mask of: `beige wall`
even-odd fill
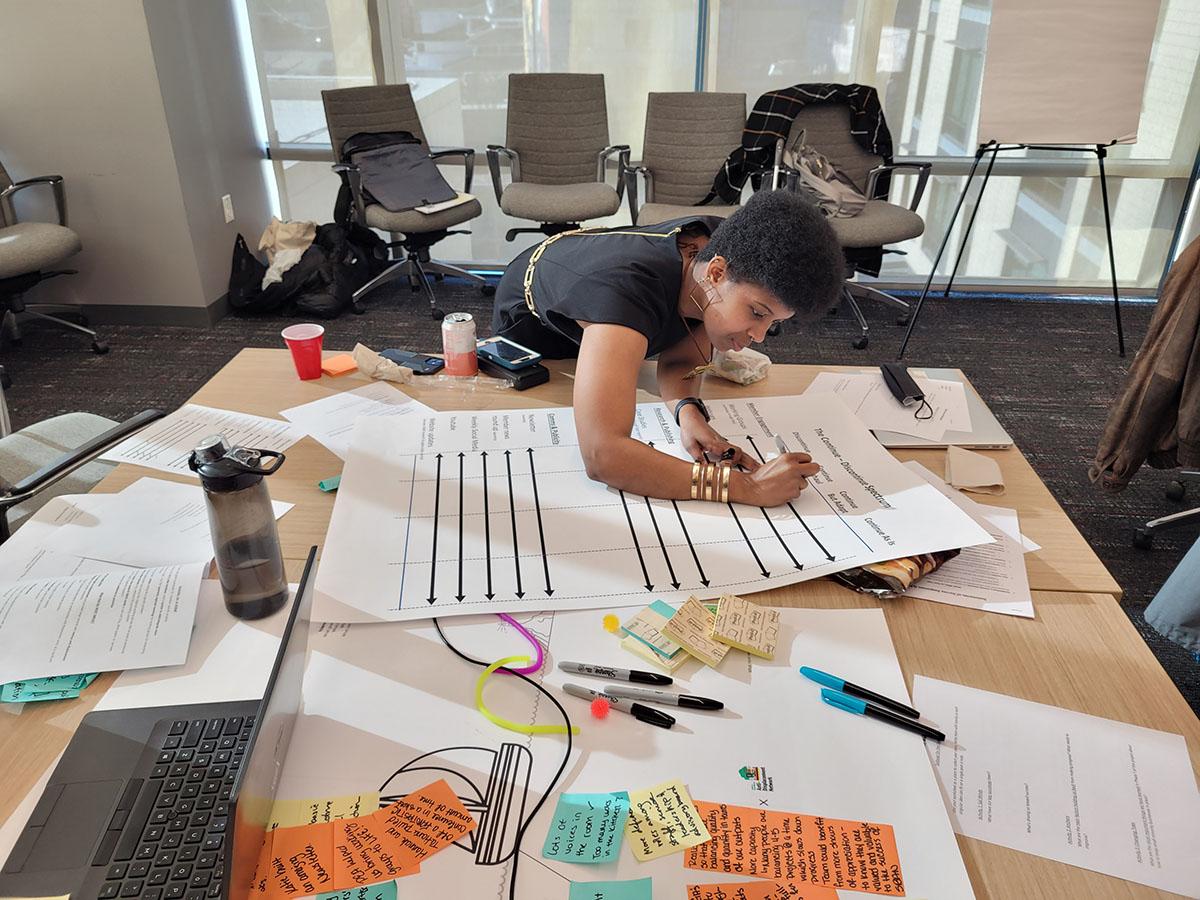
[[[255,155],[247,102],[244,97],[231,0],[206,0],[185,11],[185,0],[0,0],[5,49],[0,55],[0,154],[14,179],[44,174],[64,175],[71,227],[80,234],[84,250],[69,262],[81,274],[41,284],[28,295],[28,302],[62,302],[109,308],[146,307],[144,321],[205,321],[207,308],[225,293],[234,236],[240,228],[254,242],[270,214],[261,163]],[[52,206],[26,192],[17,209],[21,218],[51,218]],[[232,193],[239,221],[225,225],[219,196]]]

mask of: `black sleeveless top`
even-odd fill
[[[648,340],[647,357],[654,356],[685,338],[688,331],[677,310],[684,264],[676,239],[682,230],[711,234],[722,220],[711,216],[694,216],[652,225],[623,227],[564,235],[546,246],[535,263],[531,290],[538,322],[578,346],[583,330],[576,321],[624,325],[641,333]],[[515,329],[527,333],[533,323],[520,321],[532,317],[525,300],[524,277],[536,246],[521,254],[508,266],[497,290],[493,323],[497,332]]]

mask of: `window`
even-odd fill
[[[935,171],[922,210],[926,233],[884,258],[884,280],[922,283],[942,239],[973,157],[992,0],[797,0],[788,4],[759,0],[456,0],[242,0],[248,10],[269,135],[285,216],[329,221],[337,185],[324,158],[330,155],[319,92],[324,88],[406,81],[412,85],[424,126],[433,144],[476,147],[475,192],[485,213],[470,225],[473,235],[451,237],[437,246],[441,257],[495,265],[512,258],[537,237],[504,242],[504,230],[518,224],[495,208],[482,150],[504,140],[509,72],[602,72],[606,79],[611,141],[630,144],[639,158],[647,92],[696,89],[746,92],[749,105],[766,90],[796,83],[831,81],[875,84],[899,155],[931,160]],[[1153,287],[1161,274],[1200,137],[1200,6],[1195,0],[1162,0],[1136,144],[1111,148],[1107,166],[1119,281],[1126,286]],[[1095,161],[1065,154],[1030,151],[1003,156],[987,186],[956,282],[1034,284],[1105,290],[1109,277]],[[892,197],[903,202],[915,180],[896,177]],[[948,273],[964,223],[960,219],[941,269]],[[616,216],[593,225],[628,223],[624,208]],[[461,169],[446,168],[447,178],[460,185]],[[970,215],[979,178],[962,212]]]

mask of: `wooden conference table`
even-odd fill
[[[822,579],[756,594],[755,600],[779,606],[846,608],[882,606],[910,691],[915,673],[1184,735],[1196,770],[1200,771],[1200,723],[1118,605],[1119,587],[1017,448],[985,452],[998,461],[1008,489],[1002,497],[975,496],[982,502],[1017,508],[1023,532],[1043,549],[1025,556],[1037,614],[1034,621],[913,599],[878,602]],[[1140,898],[1170,896],[1160,891],[961,836],[958,841],[978,899],[1034,897]],[[6,820],[66,744],[72,732],[116,677],[108,672],[72,703],[28,704],[18,716],[0,715],[0,822]],[[301,383],[295,376],[287,350],[244,349],[192,397],[193,402],[272,417],[284,409],[368,383],[359,373]],[[290,577],[297,579],[310,545],[323,545],[334,497],[317,489],[316,482],[341,472],[342,460],[308,437],[289,449],[285,466],[270,481],[271,496],[297,504],[280,522],[280,534]],[[437,410],[570,406],[573,362],[551,363],[551,382],[528,391],[423,387],[419,379],[404,390]],[[748,388],[709,378],[704,385],[705,397],[746,397],[801,393],[817,372],[835,367],[774,365],[767,380]],[[99,492],[118,491],[144,475],[171,476],[123,464],[98,486]],[[894,451],[901,460],[916,460],[940,474],[944,463],[944,450]],[[653,368],[647,363],[641,387],[654,391]]]

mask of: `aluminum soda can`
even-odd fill
[[[454,312],[445,316],[442,325],[443,353],[445,362],[444,373],[454,376],[475,376],[478,372],[478,366],[476,346],[476,325],[471,314],[463,312]]]

